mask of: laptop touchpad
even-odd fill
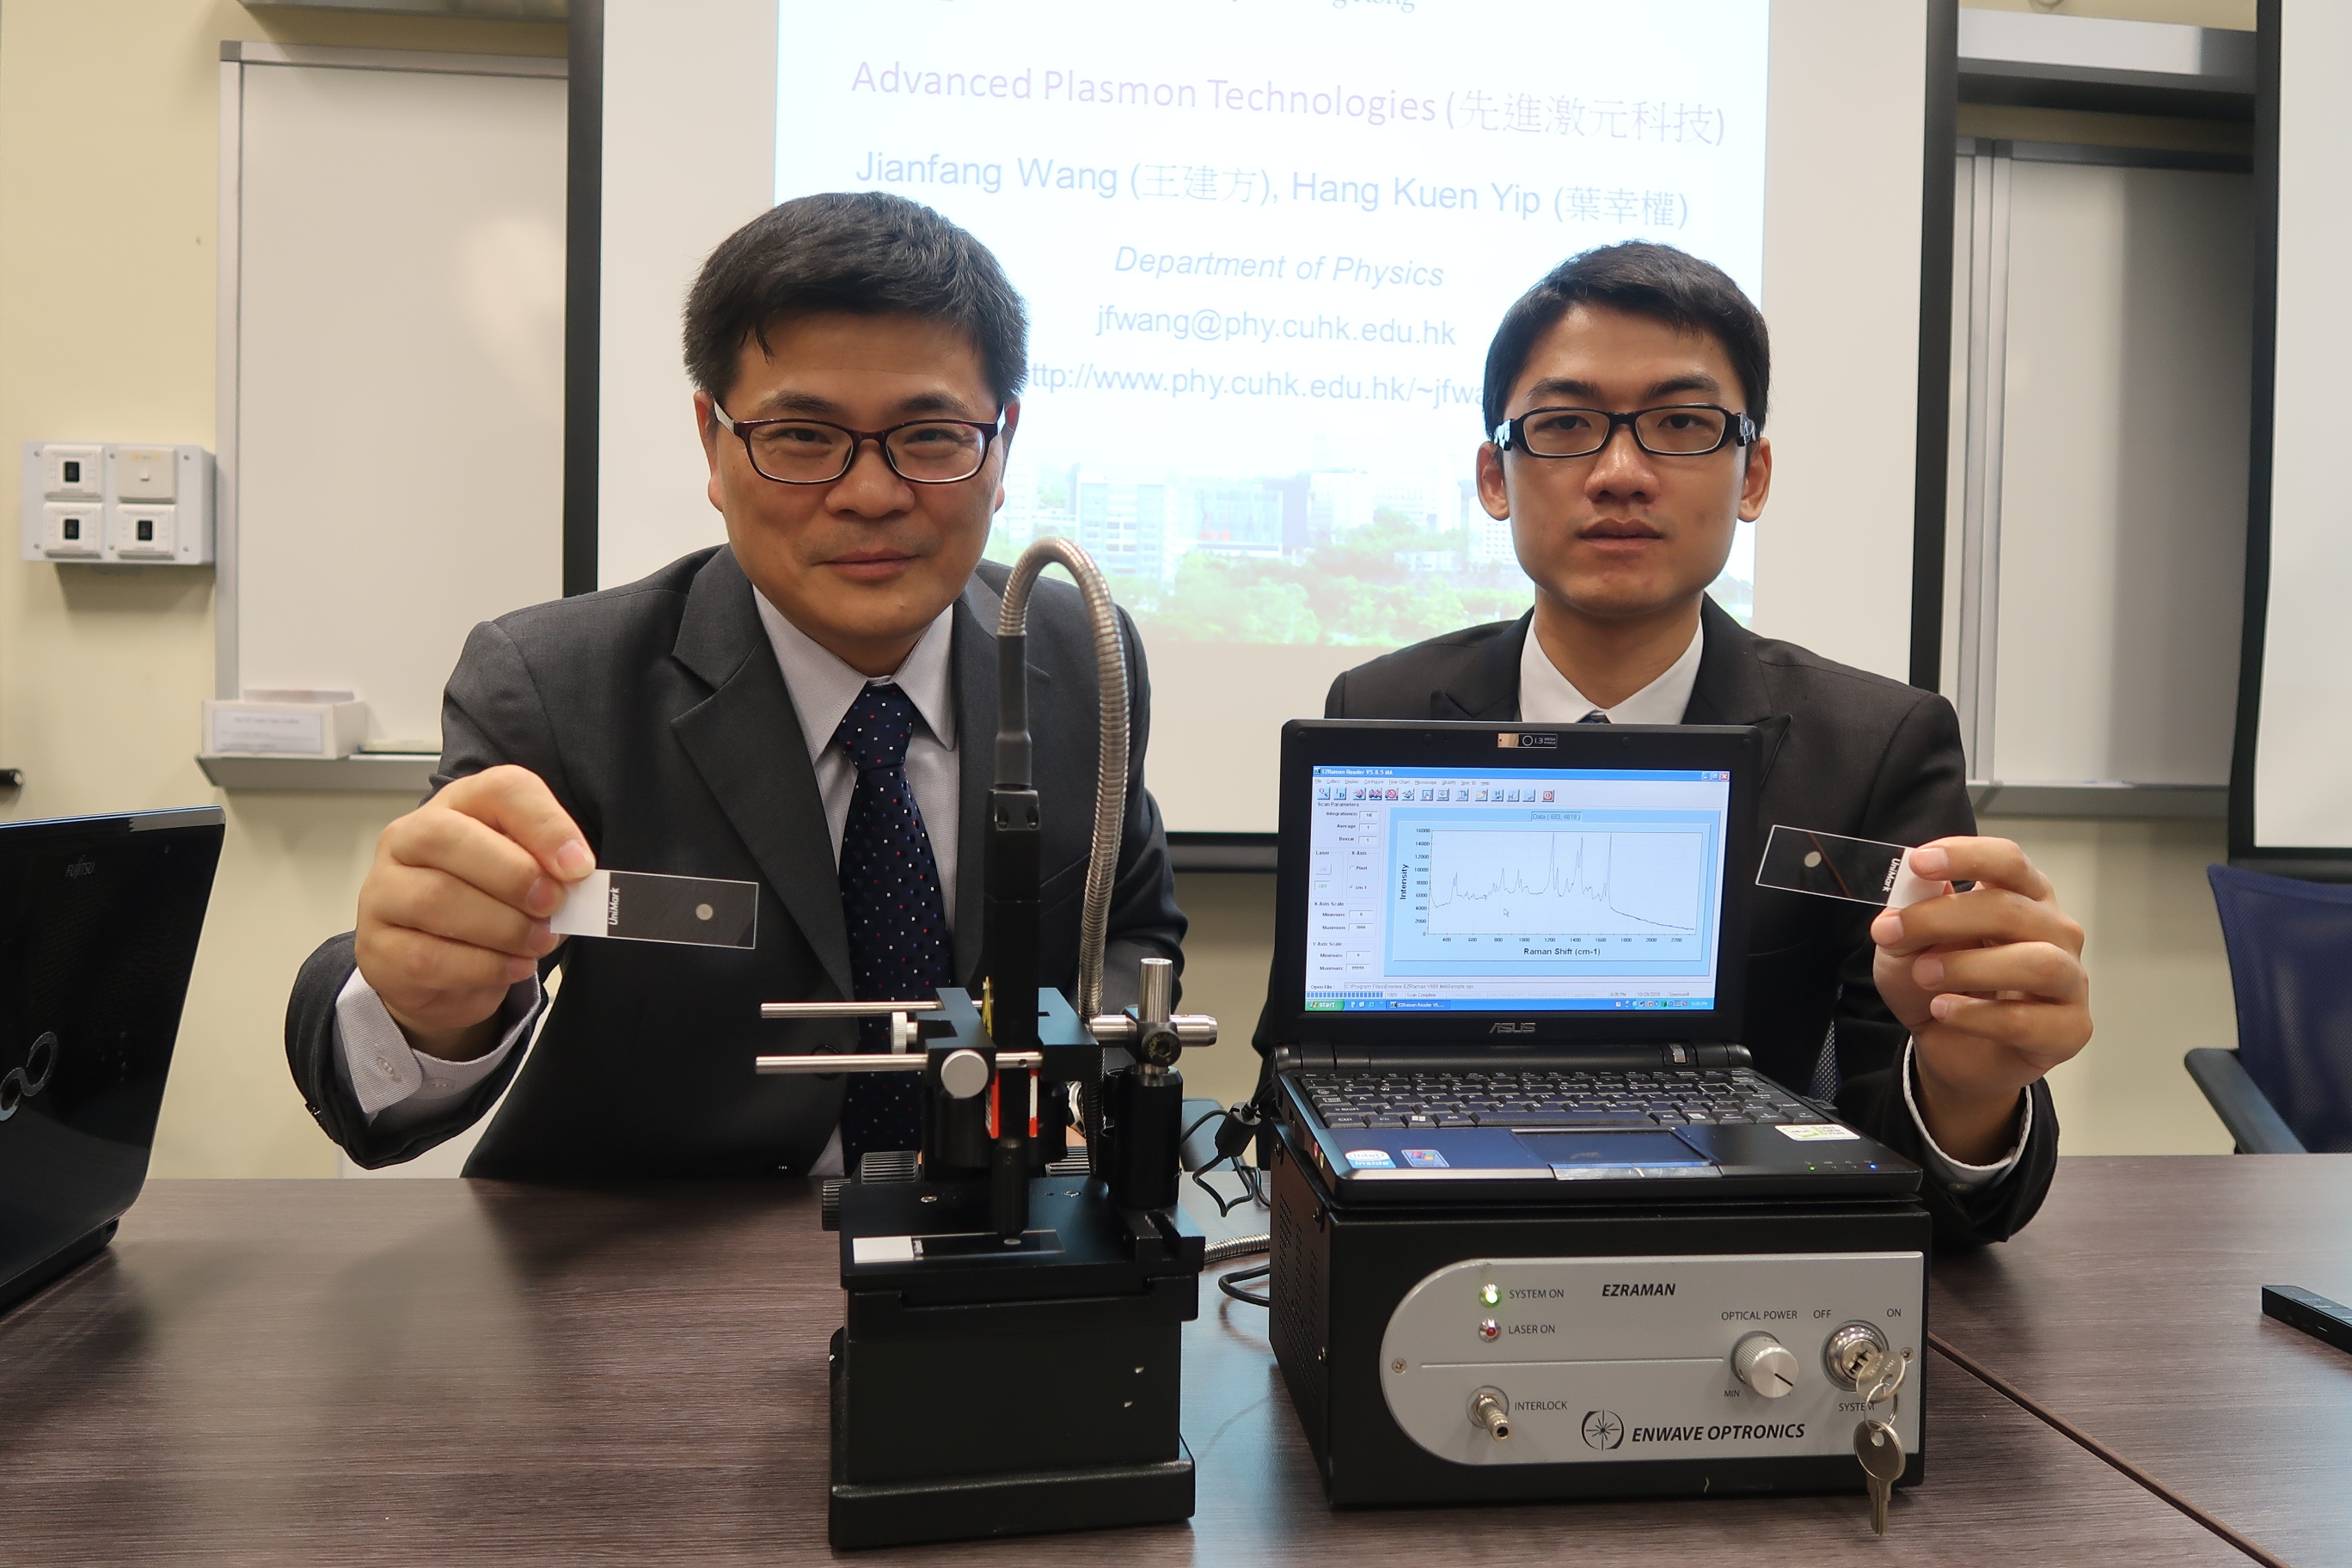
[[[1706,1177],[1719,1175],[1719,1169],[1709,1158],[1669,1131],[1646,1131],[1523,1132],[1517,1134],[1518,1142],[1562,1180]]]

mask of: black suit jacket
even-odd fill
[[[1758,726],[1765,756],[1756,851],[1774,823],[1907,845],[1976,831],[1955,714],[1942,697],[1822,658],[1798,646],[1755,636],[1706,600],[1700,668],[1684,722]],[[1907,1034],[1879,998],[1872,976],[1871,910],[1860,905],[1760,889],[1752,895],[1744,1040],[1761,1072],[1803,1093],[1832,1023],[1843,1082],[1837,1100],[1842,1117],[1923,1165],[1923,1141],[1905,1102],[1898,1071]],[[1435,637],[1343,673],[1332,685],[1327,718],[1514,721],[1518,714],[1519,666],[1532,616]],[[2007,1179],[1971,1194],[1954,1194],[1929,1176],[1925,1195],[1944,1242],[1958,1244],[2006,1238],[2036,1212],[2054,1171],[2058,1130],[2046,1087],[2034,1085],[2032,1140]],[[1736,870],[1752,884],[1754,862]]]
[[[289,1064],[314,1118],[360,1164],[373,1168],[410,1158],[475,1122],[513,1079],[513,1091],[467,1163],[467,1175],[517,1178],[756,1174],[807,1167],[823,1151],[838,1119],[843,1079],[754,1075],[756,1053],[850,1044],[854,1024],[761,1024],[760,1003],[850,996],[848,943],[831,838],[798,719],[741,568],[725,547],[688,556],[633,585],[530,607],[475,628],[445,691],[443,754],[433,788],[502,762],[540,774],[583,829],[602,867],[760,882],[756,950],[741,951],[594,940],[572,940],[542,966],[562,971],[551,1013],[526,1062],[520,1050],[447,1116],[394,1135],[373,1131],[337,1075],[334,1001],[355,967],[349,932],[320,947],[297,977],[286,1022]],[[1075,587],[1041,580],[1031,599],[1028,647],[1034,769],[1043,816],[1041,945],[1047,984],[1071,987],[1095,798],[1097,690],[1088,624]],[[952,665],[961,790],[954,960],[961,979],[975,977],[982,932],[984,816],[997,715],[994,629],[1007,569],[984,563],[953,610]],[[1121,855],[1110,913],[1105,994],[1117,1005],[1130,1000],[1138,960],[1150,954],[1180,960],[1184,931],[1157,806],[1141,785],[1150,701],[1139,638],[1123,620],[1131,697],[1131,758]]]

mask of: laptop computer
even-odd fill
[[[224,834],[224,812],[210,807],[0,825],[0,1310],[13,1304],[104,1247],[143,1184],[167,1073]]]
[[[1405,1203],[1897,1195],[1916,1190],[1918,1169],[1811,1100],[1754,1072],[1739,1038],[1761,753],[1753,728],[1292,721],[1282,732],[1276,953],[1269,1010],[1281,1114],[1297,1147],[1349,1201]]]

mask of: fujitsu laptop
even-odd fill
[[[1301,1151],[1347,1201],[1406,1203],[1881,1195],[1916,1191],[1917,1167],[1837,1121],[1829,1109],[1754,1072],[1740,1043],[1748,881],[1761,763],[1759,733],[1751,728],[1292,721],[1282,732],[1276,956],[1268,1011],[1282,1114]]]
[[[0,825],[0,1310],[9,1306],[103,1247],[143,1184],[167,1073],[224,834],[222,810],[205,808]]]

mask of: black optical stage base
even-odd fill
[[[842,1188],[840,1215],[847,1323],[832,1340],[830,1541],[837,1548],[898,1545],[1183,1521],[1194,1510],[1193,1461],[1180,1435],[1181,1324],[1196,1316],[1203,1239],[1180,1209],[1123,1210],[1098,1178],[1044,1176],[1030,1183],[1028,1230],[1010,1247],[990,1230],[986,1184],[853,1181]]]
[[[832,1357],[834,1462],[829,1504],[829,1540],[837,1550],[903,1545],[1185,1521],[1195,1510],[1194,1464],[1180,1436],[1175,1458],[1165,1461],[860,1483],[842,1480],[845,1446],[844,1331],[835,1331]]]

